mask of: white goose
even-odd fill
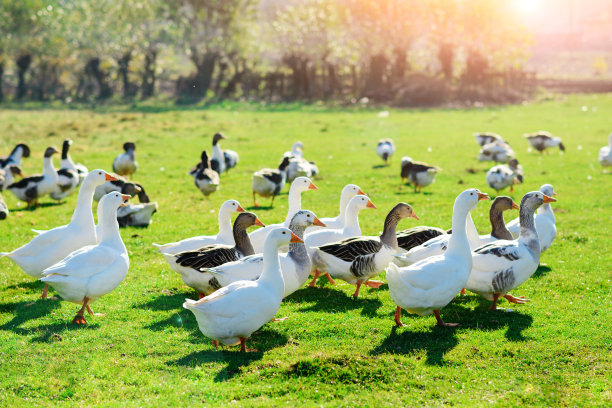
[[[208,279],[209,293],[220,287],[224,287],[238,280],[255,280],[261,275],[263,267],[263,254],[256,254],[217,267],[206,269],[209,274]],[[311,268],[311,264],[305,243],[293,243],[289,245],[289,251],[279,255],[284,284],[284,297],[288,296],[303,286],[308,278]],[[311,225],[325,225],[309,210],[300,210],[294,215],[289,228],[296,236],[302,239],[305,229]]]
[[[45,152],[43,160],[43,174],[24,178],[8,186],[7,189],[13,193],[19,200],[27,202],[27,208],[33,205],[36,207],[38,203],[38,199],[50,193],[55,190],[58,180],[58,176],[53,166],[52,159],[52,155],[59,152],[55,147],[48,147]]]
[[[138,169],[138,165],[135,159],[135,144],[131,142],[127,142],[122,146],[125,152],[119,155],[114,159],[112,167],[114,172],[122,176],[129,176],[134,173]]]
[[[389,160],[395,151],[395,147],[392,139],[387,138],[383,139],[379,139],[376,150],[377,154],[381,157],[387,166]]]
[[[211,168],[211,164],[209,160],[208,155],[205,149],[201,154],[201,161],[200,165],[193,174],[196,187],[201,191],[204,196],[207,196],[219,189],[219,175],[216,171]]]
[[[72,170],[77,172],[79,177],[79,183],[80,185],[89,172],[87,168],[82,163],[75,164],[69,155],[69,151],[70,147],[73,143],[71,139],[65,139],[62,148],[62,155],[60,165],[61,169],[67,169]]]
[[[557,137],[553,137],[550,132],[544,131],[540,131],[538,132],[532,133],[524,135],[524,136],[529,142],[538,152],[542,153],[545,149],[553,147],[558,147],[562,151],[566,150],[562,142],[561,138]]]
[[[5,190],[7,187],[15,182],[15,177],[19,175],[23,177],[20,166],[15,164],[9,164],[0,170],[0,174],[2,177],[2,181],[0,181],[0,191]]]
[[[244,280],[235,282],[197,301],[186,299],[183,307],[191,311],[197,319],[199,327],[203,334],[212,339],[216,349],[219,342],[228,345],[241,344],[241,351],[246,351],[246,339],[250,337],[252,333],[274,318],[280,306],[284,291],[284,285],[279,258],[279,247],[292,243],[298,243],[302,241],[286,228],[277,228],[268,235],[264,246],[263,261],[263,271],[261,275],[256,281]]]
[[[352,297],[357,298],[362,284],[372,287],[379,287],[383,282],[374,282],[368,280],[383,271],[393,259],[398,250],[398,245],[396,235],[396,226],[402,218],[411,218],[418,219],[411,206],[405,203],[399,203],[390,211],[385,220],[383,232],[379,237],[358,237],[350,238],[334,243],[316,247],[314,257],[317,257],[317,269],[324,273],[328,273],[334,278],[339,278],[351,284],[356,284],[356,289]]]
[[[515,153],[511,147],[506,143],[502,141],[494,141],[484,145],[481,149],[478,156],[478,161],[494,161],[500,163],[505,163],[515,156]]]
[[[516,159],[511,159],[508,164],[502,164],[494,166],[487,172],[486,177],[487,184],[498,192],[510,186],[510,193],[514,192],[513,185],[522,183],[523,177],[522,168]]]
[[[535,217],[535,224],[540,245],[540,251],[543,253],[548,249],[554,240],[557,234],[556,223],[554,212],[549,202],[546,202],[538,208]],[[518,238],[521,230],[520,225],[520,218],[516,218],[506,225],[511,234],[514,239]],[[551,197],[557,196],[551,184],[545,184],[540,187],[539,191],[545,195]]]
[[[287,168],[290,162],[290,157],[284,157],[280,163],[277,169],[264,168],[253,173],[252,180],[252,184],[253,202],[255,207],[259,206],[256,200],[256,194],[265,197],[273,197],[270,206],[272,206],[275,198],[281,191],[286,183],[287,175]]]
[[[207,245],[216,244],[235,245],[232,229],[231,215],[236,212],[240,213],[245,211],[237,200],[226,200],[219,209],[218,220],[219,230],[217,234],[207,236],[203,235],[185,239],[180,241],[161,245],[153,243],[162,253],[174,254],[179,252],[195,250]]]
[[[322,245],[340,241],[344,239],[362,235],[358,217],[361,210],[367,208],[376,209],[376,207],[366,195],[355,195],[349,202],[345,209],[344,228],[334,229],[327,228],[307,233],[304,239],[310,257],[312,261],[312,267],[310,272],[314,275],[314,279],[310,283],[311,287],[315,285],[317,279],[321,273],[318,268],[320,267],[324,268],[326,266],[320,264],[321,260],[316,253],[315,248]],[[325,273],[327,279],[333,284],[335,283],[329,273]]]
[[[485,245],[474,250],[472,256],[472,269],[465,287],[469,291],[479,294],[489,300],[494,301],[490,309],[496,309],[498,297],[504,297],[512,303],[522,304],[530,301],[522,297],[515,297],[507,293],[523,283],[536,271],[539,264],[540,254],[540,245],[534,221],[534,211],[543,204],[553,202],[557,200],[538,191],[534,191],[526,194],[521,201],[520,210],[520,227],[521,231],[518,240],[501,240]]]
[[[396,325],[405,326],[401,321],[401,309],[423,316],[431,314],[435,315],[438,326],[457,326],[452,323],[445,323],[440,316],[440,309],[447,305],[465,285],[468,279],[472,265],[472,259],[466,231],[466,219],[471,211],[477,206],[479,200],[488,199],[487,195],[476,189],[470,189],[461,193],[456,199],[453,207],[452,226],[453,233],[448,244],[448,248],[443,254],[426,259],[406,267],[398,267],[391,262],[386,270],[386,275],[389,287],[389,294],[397,306],[395,316]]]
[[[598,160],[600,164],[601,165],[605,167],[608,166],[612,166],[612,133],[610,133],[609,138],[609,145],[607,146],[602,147],[599,152]]]
[[[267,236],[273,228],[276,228],[281,226],[287,228],[289,225],[292,218],[301,208],[301,193],[305,191],[318,189],[308,177],[299,177],[295,179],[290,188],[288,196],[289,207],[287,215],[284,222],[281,224],[273,224],[250,233],[249,236],[254,249],[255,253],[262,253],[264,243]]]
[[[344,229],[348,205],[351,199],[357,195],[366,195],[361,189],[360,187],[354,184],[347,184],[342,190],[340,200],[340,207],[339,214],[335,217],[322,218],[321,221],[326,225],[328,229]],[[313,226],[308,228],[306,232],[308,234],[322,228]]]
[[[96,243],[96,235],[92,211],[93,195],[96,186],[114,178],[103,170],[98,169],[89,173],[80,187],[76,207],[69,224],[57,227],[44,232],[38,231],[39,235],[35,237],[27,244],[9,253],[1,254],[12,260],[29,275],[38,278],[42,277],[42,271],[66,257],[70,253],[86,245],[92,245]],[[46,285],[41,297],[46,299],[48,287]]]
[[[477,142],[481,147],[489,143],[497,141],[500,142],[504,142],[500,135],[490,132],[477,132],[473,134],[476,139]]]
[[[100,202],[102,219],[99,221],[102,223],[101,236],[98,244],[91,244],[83,247],[71,253],[64,259],[43,271],[41,281],[52,286],[64,300],[83,305],[74,318],[72,323],[81,324],[88,324],[83,315],[85,310],[93,315],[90,305],[98,299],[114,290],[124,280],[129,268],[129,260],[127,251],[119,233],[119,229],[116,218],[116,212],[118,208],[129,196],[115,192],[107,195]]]

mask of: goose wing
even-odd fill
[[[326,253],[341,259],[346,262],[353,262],[357,257],[375,253],[381,249],[382,244],[378,238],[364,237],[353,237],[334,243],[325,245],[318,247],[321,250]]]
[[[92,245],[78,249],[62,260],[43,271],[43,276],[46,277],[54,274],[82,278],[90,277],[109,268],[112,264],[116,262],[119,255],[118,252],[106,246]]]
[[[446,235],[445,231],[439,228],[423,226],[419,226],[401,231],[397,233],[398,246],[407,251],[426,242],[431,239],[441,235]]]
[[[186,267],[190,267],[198,270],[202,268],[210,268],[238,260],[239,256],[237,250],[233,247],[222,245],[210,245],[195,251],[188,251],[179,253],[175,255],[175,262],[180,265]]]

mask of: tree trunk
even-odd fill
[[[438,54],[438,58],[440,62],[443,75],[448,80],[452,80],[453,70],[454,51],[452,45],[448,43],[442,43],[439,47]]]
[[[201,63],[197,65],[196,81],[194,84],[195,88],[194,91],[197,96],[201,98],[205,98],[207,93],[211,86],[212,80],[217,59],[217,53],[207,52],[202,59]]]
[[[132,85],[129,80],[129,65],[131,61],[132,57],[132,51],[127,51],[117,60],[118,68],[118,73],[122,80],[123,96],[125,98],[129,98],[135,95]]]
[[[395,48],[394,50],[395,60],[392,69],[392,76],[394,81],[401,82],[404,78],[407,66],[407,57],[406,50],[402,48]]]
[[[4,60],[0,60],[0,102],[2,102],[4,100],[3,85],[4,64]]]
[[[328,63],[327,66],[327,77],[328,77],[326,90],[325,91],[325,98],[331,97],[329,96],[333,97],[336,95],[337,85],[336,69],[335,65]]]
[[[384,75],[387,64],[387,58],[382,54],[376,54],[370,58],[369,67],[368,79],[366,87],[367,92],[371,94],[379,94],[383,91],[384,79]]]
[[[98,85],[98,95],[99,99],[106,99],[112,96],[112,90],[107,81],[107,74],[100,69],[100,59],[96,57],[89,59],[86,65],[85,69],[86,73],[94,78]]]
[[[142,77],[141,92],[141,98],[146,99],[153,96],[155,91],[155,87],[156,75],[155,71],[156,69],[156,63],[157,51],[149,48],[146,52],[145,56],[144,65],[144,72]]]
[[[355,65],[351,65],[351,72],[352,84],[353,88],[352,91],[354,96],[357,96],[359,93],[359,82],[358,78],[357,69]]]
[[[18,72],[18,83],[16,91],[16,99],[21,99],[26,96],[27,92],[27,88],[25,78],[26,73],[30,66],[32,58],[31,54],[25,54],[18,57],[16,61]]]

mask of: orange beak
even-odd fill
[[[479,201],[482,200],[490,200],[490,197],[485,193],[480,193],[479,191],[478,196]]]
[[[290,242],[293,243],[303,243],[305,242],[292,232]]]
[[[326,227],[326,226],[321,220],[316,217],[315,216],[313,223],[313,225],[324,227]]]
[[[254,225],[262,227],[266,227],[265,226],[257,217],[254,222]]]
[[[358,193],[356,194],[361,195],[368,195],[365,193],[359,188]]]
[[[108,173],[106,173],[105,178],[106,181],[117,181],[118,179],[112,175]]]
[[[517,203],[513,202],[512,203],[512,209],[519,209],[519,205]]]
[[[411,213],[410,218],[412,218],[416,220],[419,220],[419,217],[415,214],[417,213],[412,212],[412,215]]]
[[[126,195],[122,194],[121,196],[124,201],[120,206],[122,207],[126,207],[127,206],[126,201],[130,199],[131,197],[130,195]]]
[[[239,212],[245,212],[245,211],[239,204],[236,211]]]
[[[557,200],[554,198],[550,197],[546,195],[543,195],[543,202],[546,203],[556,202]]]
[[[311,181],[308,188],[310,189],[308,190],[318,190],[318,189]]]
[[[367,205],[366,203],[366,208],[377,209],[377,208],[369,199]]]

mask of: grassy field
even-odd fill
[[[612,128],[612,95],[581,95],[520,106],[464,110],[390,110],[388,117],[371,108],[277,107],[230,105],[202,109],[167,106],[138,106],[71,110],[56,106],[0,109],[0,153],[5,154],[18,142],[28,142],[34,155],[24,161],[24,173],[41,172],[43,149],[50,144],[59,147],[66,136],[74,140],[72,158],[92,168],[109,168],[124,141],[136,141],[139,169],[136,178],[160,207],[149,229],[128,228],[121,231],[132,261],[127,278],[116,290],[93,305],[104,317],[91,317],[86,328],[69,324],[78,307],[67,302],[38,300],[43,285],[27,276],[9,260],[0,258],[0,406],[30,405],[183,406],[194,403],[205,406],[357,406],[481,405],[510,406],[608,406],[612,405],[610,284],[612,259],[610,244],[612,175],[601,172],[596,156]],[[242,355],[235,347],[217,351],[198,329],[194,316],[181,306],[186,297],[197,297],[168,266],[152,245],[217,231],[216,213],[223,200],[237,198],[245,208],[251,207],[251,172],[264,167],[275,167],[295,139],[304,141],[306,158],[317,161],[322,175],[314,180],[320,190],[303,194],[301,203],[321,217],[336,216],[341,187],[350,182],[362,187],[379,209],[361,212],[362,232],[377,235],[388,210],[400,200],[411,204],[422,220],[402,220],[400,229],[421,225],[450,227],[452,202],[458,193],[471,186],[493,194],[484,181],[489,164],[476,161],[477,148],[472,131],[496,131],[512,144],[525,170],[525,183],[515,190],[514,200],[545,183],[552,183],[558,193],[556,211],[558,235],[535,275],[513,293],[533,299],[529,305],[512,305],[513,311],[488,311],[489,302],[473,294],[459,297],[441,312],[444,319],[462,324],[458,329],[434,328],[434,317],[404,316],[405,328],[393,327],[394,305],[386,288],[363,288],[358,301],[350,297],[354,287],[344,283],[301,289],[283,302],[278,316],[290,316],[285,322],[266,324],[247,344],[259,351]],[[31,240],[31,228],[45,229],[69,222],[77,196],[58,206],[45,197],[39,210],[26,211],[8,191],[3,194],[12,212],[0,225],[0,251],[10,250]],[[187,173],[217,130],[229,136],[222,147],[238,151],[241,159],[237,168],[222,176],[220,192],[204,199]],[[403,154],[444,168],[436,183],[419,194],[400,184],[399,161]],[[563,137],[567,152],[529,153],[523,133],[542,129]],[[390,167],[383,167],[375,152],[376,141],[385,136],[396,141],[397,152]],[[287,211],[286,189],[273,208],[255,211],[264,223],[282,222]],[[473,216],[481,233],[488,233],[488,203],[480,203]]]

